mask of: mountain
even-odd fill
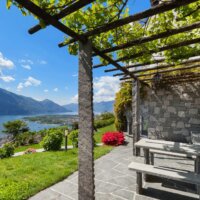
[[[102,113],[103,112],[113,112],[113,109],[114,101],[101,101],[103,102],[94,103],[94,112]],[[73,112],[78,112],[78,104],[72,103],[70,104],[64,105],[63,107],[67,109],[72,111]]]
[[[37,101],[29,97],[21,96],[0,88],[0,115],[22,115],[35,114],[54,113],[68,112],[69,110],[47,99],[43,101]]]

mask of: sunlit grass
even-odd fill
[[[26,199],[40,191],[50,186],[55,183],[60,181],[67,177],[75,171],[77,170],[77,149],[73,149],[66,152],[65,151],[49,152],[38,153],[5,159],[1,160],[0,165],[0,200],[19,200]],[[95,147],[95,159],[99,158],[112,150],[112,147],[108,146]]]

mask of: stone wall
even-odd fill
[[[190,142],[191,132],[200,132],[200,82],[196,83],[186,84],[179,85],[169,86],[165,88],[158,88],[154,91],[146,88],[146,94],[142,101],[141,106],[141,114],[144,120],[144,127],[145,125],[147,130],[150,138],[158,138],[182,142]]]

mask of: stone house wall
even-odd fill
[[[165,88],[158,88],[154,91],[150,89],[146,89],[145,96],[141,101],[141,115],[143,118],[144,125],[148,132],[148,136],[151,138],[157,138],[175,141],[184,142],[190,142],[191,138],[191,132],[200,132],[200,82],[196,83],[177,85],[169,86]]]

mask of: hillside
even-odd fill
[[[0,88],[0,115],[23,115],[34,114],[53,113],[65,112],[69,111],[65,108],[49,100],[39,101],[32,99],[32,98],[19,95],[13,93]]]

